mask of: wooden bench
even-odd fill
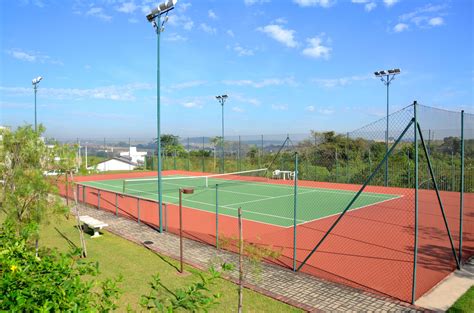
[[[92,217],[86,215],[84,216],[79,216],[80,221],[87,227],[93,230],[94,232],[93,236],[90,237],[92,238],[96,238],[101,236],[99,232],[102,228],[109,226],[109,225]]]

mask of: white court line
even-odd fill
[[[270,214],[251,211],[246,210],[242,210],[245,212],[254,214],[258,215],[269,216],[276,218],[283,219],[293,220],[293,218],[289,218],[277,215],[274,215]],[[184,199],[183,201],[191,202],[201,204],[203,205],[215,207],[215,205],[205,202],[198,201],[196,200]],[[133,189],[130,188],[129,190],[147,194],[155,195],[156,196],[157,194],[153,192],[149,192]],[[93,183],[110,187],[116,187],[116,186],[104,183],[96,182]],[[162,196],[174,199],[179,200],[179,197],[176,197],[168,195],[164,195]],[[225,206],[219,206],[229,209],[238,210],[234,208],[228,208]],[[268,200],[266,199],[260,199],[259,201]],[[110,190],[109,191],[116,193],[116,191]],[[280,227],[285,227],[280,225],[275,225]],[[272,225],[276,226],[274,225],[276,224],[266,223]],[[156,199],[149,199],[152,200],[156,201]],[[261,221],[258,221],[252,220],[256,222],[260,222]],[[198,209],[193,207],[192,209]],[[201,211],[205,211],[207,210],[203,210]],[[284,195],[287,196],[289,195]],[[231,216],[233,215],[228,215]]]
[[[272,199],[282,198],[292,196],[295,194],[288,194],[286,195],[276,196],[265,199],[260,199],[241,202],[233,203],[220,206],[227,209],[238,210],[228,206],[232,206],[263,201]],[[264,216],[268,216],[281,219],[288,220],[293,220],[295,219],[282,216],[264,213],[258,212],[253,211],[243,210],[245,212]],[[402,197],[403,196],[398,196],[393,198],[387,199],[349,210],[351,212],[359,209],[389,201]],[[321,219],[327,218],[341,213],[341,212],[330,215],[326,215],[326,216],[307,221],[303,220],[296,220],[300,222],[298,225],[304,224]],[[194,200],[185,199],[185,201],[201,204],[206,206],[210,206],[215,207],[215,205],[205,202],[198,201]],[[307,192],[301,192],[297,194],[300,195],[318,192],[323,191],[318,188],[315,188]],[[148,192],[129,188],[129,190],[152,195],[157,196],[157,193],[153,192]],[[98,182],[93,182],[93,183],[110,187],[117,187],[115,186],[104,183]],[[178,200],[180,198],[168,195],[164,195],[162,196]],[[257,222],[271,225],[275,226],[275,224],[251,220]],[[293,227],[292,225],[286,226],[276,225],[277,226],[285,228]],[[193,209],[209,212],[209,211],[196,208],[193,207]],[[234,217],[236,216],[229,215],[222,213],[224,215]],[[112,192],[116,192],[117,191],[109,190]],[[157,199],[149,199],[155,201]]]
[[[353,209],[349,209],[346,213],[351,212],[364,208],[368,207],[382,203],[390,201],[401,198],[404,196],[402,195],[397,195],[396,197],[377,202],[369,204],[359,207],[357,207]],[[297,226],[303,225],[311,222],[324,219],[338,215],[339,215],[343,212],[342,211],[340,212],[328,215],[311,220],[306,221],[302,223],[297,224]],[[285,228],[290,228],[294,226],[292,225],[284,227],[285,226],[281,226]]]

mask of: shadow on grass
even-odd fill
[[[70,247],[71,248],[75,250],[80,248],[72,241],[63,233],[56,227],[54,227],[54,228],[59,235],[64,239],[65,239],[68,244]]]
[[[142,243],[143,246],[150,251],[155,255],[159,257],[159,258],[170,266],[174,268],[177,271],[179,271],[178,267],[170,262],[170,261],[165,258],[155,251],[149,246],[145,243]]]

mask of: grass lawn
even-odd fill
[[[474,286],[472,286],[464,295],[459,298],[447,312],[451,313],[460,312],[474,312]]]
[[[103,237],[96,239],[90,239],[90,235],[86,233],[86,238],[89,261],[98,261],[101,273],[98,278],[115,277],[122,273],[123,281],[120,286],[123,293],[119,301],[119,311],[125,311],[129,303],[132,308],[140,310],[139,302],[140,296],[149,292],[149,283],[152,275],[159,273],[163,282],[171,289],[187,286],[191,282],[199,280],[198,275],[194,273],[184,276],[179,276],[175,267],[178,266],[178,262],[167,257],[157,255],[145,248],[105,231]],[[66,237],[79,246],[79,235],[77,230],[74,226],[76,222],[72,216],[69,220],[61,217],[41,229],[40,245],[58,249],[64,252],[68,250],[69,246]],[[244,290],[244,312],[302,312],[300,310],[250,290]],[[232,312],[237,311],[237,285],[220,278],[211,290],[221,292],[220,304],[210,310],[212,312]],[[198,271],[186,265],[185,269],[188,273],[193,270]]]

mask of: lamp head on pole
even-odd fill
[[[38,77],[33,79],[32,81],[32,85],[35,85],[39,83],[43,78],[42,76],[38,76]]]
[[[156,17],[161,15],[173,9],[177,2],[177,0],[166,0],[166,1],[160,4],[155,8],[146,16],[148,21],[151,22],[153,22]]]

